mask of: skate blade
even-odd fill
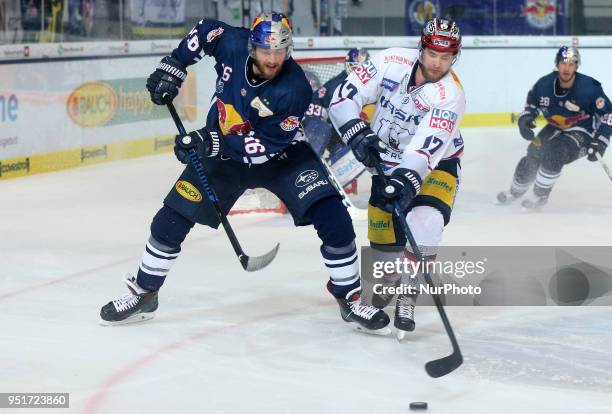
[[[396,333],[396,338],[400,344],[405,338],[406,336],[406,331],[398,330]]]
[[[363,333],[380,336],[388,336],[392,333],[389,327],[385,327],[377,330],[373,330],[365,328],[357,323],[350,323],[351,327],[356,331]]]
[[[129,324],[135,323],[142,322],[152,319],[156,314],[152,312],[150,313],[140,313],[129,317],[123,320],[119,321],[110,321],[100,320],[100,325],[105,326],[113,326]]]

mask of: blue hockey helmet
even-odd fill
[[[270,13],[262,13],[255,17],[250,27],[249,44],[249,49],[252,56],[255,47],[266,49],[278,49],[287,48],[287,58],[289,58],[293,47],[292,30],[290,21],[284,14],[275,12]]]
[[[357,49],[357,48],[350,49],[345,57],[345,65],[346,73],[349,74],[358,66],[365,61],[369,59],[369,52],[364,48]]]
[[[570,61],[576,62],[577,68],[581,62],[580,54],[576,46],[562,46],[558,51],[555,58],[555,67],[561,62],[572,62]]]

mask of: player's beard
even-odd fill
[[[278,75],[282,69],[284,62],[282,62],[273,69],[268,67],[263,63],[258,61],[257,59],[253,59],[253,63],[256,69],[257,75],[263,78],[268,80],[272,79]]]
[[[573,83],[574,80],[576,75],[576,72],[574,72],[570,74],[565,73],[561,71],[559,71],[558,76],[560,80],[563,84],[568,84]]]
[[[440,70],[436,72],[431,71],[426,68],[422,63],[419,63],[423,76],[427,82],[429,82],[433,83],[437,82],[444,77],[447,73]]]

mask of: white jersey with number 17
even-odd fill
[[[387,146],[387,153],[381,156],[387,169],[398,167],[411,169],[419,173],[422,180],[436,167],[441,160],[460,157],[463,150],[463,141],[458,128],[459,123],[465,112],[465,98],[462,86],[455,74],[451,71],[437,82],[413,86],[419,55],[418,49],[390,48],[379,53],[373,60],[365,62],[350,74],[344,82],[338,86],[331,101],[329,110],[330,118],[337,129],[354,119],[358,119],[363,106],[370,103],[376,103],[376,110],[371,123],[371,128]]]

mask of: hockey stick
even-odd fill
[[[218,203],[218,199],[205,174],[202,165],[196,153],[195,149],[190,149],[188,153],[190,158],[191,165],[195,170],[209,200],[215,209],[218,218],[221,223],[244,270],[249,271],[255,271],[263,268],[272,262],[277,254],[280,245],[279,243],[270,251],[264,255],[251,257],[244,253],[230,224]],[[186,131],[179,117],[173,104],[170,101],[167,106],[179,132],[182,135],[186,135]]]
[[[610,169],[604,161],[603,158],[599,152],[596,152],[596,157],[600,163],[606,173],[610,179],[611,181],[612,179],[612,170],[610,170]]]
[[[453,352],[449,355],[442,358],[430,361],[425,364],[425,370],[432,378],[437,378],[448,374],[460,366],[463,362],[463,358],[462,354],[439,295],[432,293],[432,297],[450,340],[452,346]],[[422,263],[423,257],[420,251],[412,233],[406,221],[403,216],[398,202],[395,202],[393,212],[399,221],[417,260]],[[375,167],[378,174],[381,178],[385,187],[388,185],[387,179],[379,162]],[[435,291],[435,286],[428,272],[423,272],[423,275],[428,285]],[[380,161],[380,158],[376,152],[376,156]]]
[[[351,217],[351,218],[359,220],[366,220],[368,216],[368,210],[358,208],[354,204],[350,199],[334,173],[324,160],[321,161],[325,168],[332,183],[339,193],[342,198],[342,203],[347,209]]]

